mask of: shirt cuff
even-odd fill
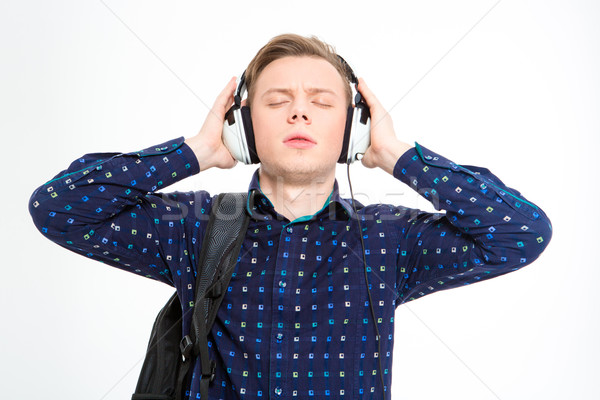
[[[194,175],[200,172],[200,167],[196,156],[192,149],[185,142],[185,138],[183,136],[137,151],[126,153],[126,155],[139,157],[140,161],[144,163],[152,174],[156,179],[156,185],[155,189],[168,186],[187,177]],[[170,168],[157,168],[161,164],[168,164]]]

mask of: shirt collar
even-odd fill
[[[252,218],[258,220],[267,220],[280,218],[284,218],[276,212],[272,203],[262,191],[260,187],[259,176],[259,168],[253,174],[249,187],[248,192],[247,210]],[[291,221],[291,223],[311,220],[319,218],[329,217],[330,219],[341,220],[346,220],[354,216],[354,211],[350,202],[340,197],[338,183],[335,179],[333,189],[321,210],[312,215],[303,216]]]

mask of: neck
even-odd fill
[[[313,179],[308,182],[304,179],[300,180],[296,180],[279,175],[275,176],[270,174],[262,167],[259,170],[259,177],[261,190],[269,199],[277,212],[285,217],[290,221],[306,215],[312,215],[320,210],[331,193],[335,182],[335,170],[326,176]]]

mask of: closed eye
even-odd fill
[[[315,102],[312,103],[315,104],[319,106],[327,108],[332,107],[331,105]],[[271,106],[277,106],[286,103],[286,101],[282,102],[276,103],[271,103],[267,105]]]

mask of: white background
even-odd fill
[[[313,34],[334,45],[392,114],[397,136],[410,144],[416,141],[460,164],[484,166],[547,212],[555,232],[549,247],[535,263],[515,273],[464,288],[434,294],[397,309],[392,395],[393,399],[600,399],[598,284],[597,148],[600,129],[600,50],[599,3],[581,0],[401,1],[200,2],[182,1],[45,1],[3,0],[0,6],[0,129],[2,133],[1,274],[0,385],[3,399],[128,399],[133,391],[155,314],[174,290],[168,286],[135,276],[71,253],[45,239],[33,226],[27,208],[31,192],[87,152],[130,152],[198,131],[213,101],[232,75],[239,76],[259,48],[279,33]],[[426,201],[382,171],[367,169],[357,163],[352,168],[354,189],[360,202],[389,202],[432,210]],[[255,167],[237,166],[233,171],[210,170],[178,183],[167,190],[244,191]],[[343,196],[349,196],[344,168],[340,167],[338,178]]]

